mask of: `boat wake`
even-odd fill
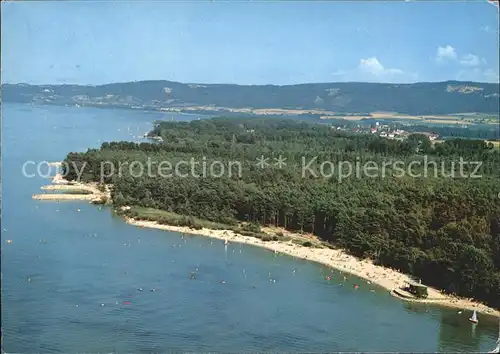
[[[499,330],[497,342],[496,342],[497,344],[496,348],[495,348],[491,351],[487,353],[500,353],[500,319],[499,321]]]

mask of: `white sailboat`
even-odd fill
[[[472,317],[469,318],[469,321],[476,324],[478,323],[477,314],[475,310],[474,311]]]
[[[499,322],[499,331],[498,338],[496,344],[497,344],[496,348],[495,348],[491,351],[488,353],[500,353],[500,319]]]

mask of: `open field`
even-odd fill
[[[447,119],[440,119],[426,118],[422,121],[426,123],[441,124],[472,124],[474,123],[464,121],[457,119],[454,117]]]
[[[320,115],[320,118],[325,120],[330,119],[344,119],[350,121],[357,121],[365,119],[412,121],[418,121],[426,123],[441,124],[498,124],[497,118],[492,115],[471,113],[463,114],[460,113],[447,115],[428,115],[424,116],[410,115],[394,112],[373,112],[368,114],[356,113],[342,113],[318,109],[296,109],[274,108],[261,109],[245,108],[235,108],[215,106],[191,106],[187,107],[172,107],[162,108],[161,111],[170,112],[200,112],[198,111],[212,112],[215,114],[222,114],[226,112],[257,115],[257,116],[276,115],[302,115],[307,114]]]
[[[484,141],[487,143],[492,143],[495,149],[496,147],[496,149],[500,148],[500,141]],[[436,144],[443,143],[445,140],[438,139],[433,141],[433,144]]]
[[[465,124],[469,125],[480,124],[498,124],[499,122],[498,118],[492,115],[470,113],[466,114],[440,115],[425,115],[421,116],[401,114],[394,112],[374,112],[369,115],[347,115],[343,116],[335,115],[328,115],[329,112],[326,112],[319,118],[324,119],[344,119],[350,121],[358,121],[364,119],[369,119],[402,121],[413,121],[421,123],[444,124]]]
[[[268,108],[264,109],[244,108],[234,108],[218,106],[189,106],[187,107],[169,107],[160,109],[161,111],[170,112],[183,112],[187,113],[204,112],[213,112],[213,114],[223,114],[226,112],[256,115],[256,116],[279,115],[287,116],[288,115],[298,116],[307,114],[318,115],[324,120],[333,119],[337,120],[342,119],[349,121],[359,121],[365,119],[374,119],[382,121],[386,120],[403,122],[407,121],[418,124],[466,125],[489,124],[500,124],[497,114],[475,113],[461,113],[438,115],[411,115],[395,112],[383,112],[379,111],[368,113],[342,113],[321,109],[302,109]]]

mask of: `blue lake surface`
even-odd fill
[[[225,247],[221,241],[199,236],[186,236],[176,233],[140,228],[126,224],[108,208],[102,208],[83,202],[34,201],[31,196],[50,181],[39,176],[29,178],[22,175],[25,161],[61,161],[68,152],[97,148],[105,141],[122,140],[142,141],[139,137],[152,128],[152,122],[161,119],[191,120],[199,116],[177,115],[121,110],[4,104],[2,120],[2,321],[3,349],[7,352],[31,352],[56,353],[93,352],[224,351],[368,351],[431,352],[440,351],[483,352],[493,348],[498,334],[498,320],[480,316],[480,325],[474,326],[467,321],[468,313],[457,314],[457,310],[405,303],[391,297],[387,292],[351,276],[343,286],[340,274],[320,265],[286,256],[277,256],[263,249],[234,244]],[[32,165],[25,170],[29,174],[37,172]],[[188,278],[191,271],[198,273],[195,280]],[[326,273],[331,274],[332,281],[325,281]],[[277,282],[269,283],[269,272]],[[352,284],[360,284],[360,289],[354,290]]]

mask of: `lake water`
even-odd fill
[[[151,352],[180,350],[187,351],[400,351],[411,352],[460,351],[487,351],[494,347],[498,331],[496,320],[480,315],[480,324],[474,327],[467,320],[469,313],[435,307],[410,305],[395,299],[385,291],[352,276],[343,284],[342,277],[334,271],[330,282],[324,276],[332,271],[319,265],[285,256],[277,256],[262,249],[233,244],[225,248],[221,241],[200,237],[134,227],[126,224],[109,209],[82,202],[35,201],[30,197],[49,181],[41,177],[28,178],[23,176],[22,167],[25,161],[61,161],[69,151],[85,151],[88,147],[98,148],[103,141],[136,139],[149,130],[156,119],[194,119],[190,116],[117,110],[4,104],[2,126],[2,317],[3,349],[7,352]],[[188,278],[191,271],[198,273],[195,281]],[[36,172],[33,166],[28,166],[26,173]],[[269,272],[276,281],[269,283]],[[353,284],[361,284],[355,291]]]

